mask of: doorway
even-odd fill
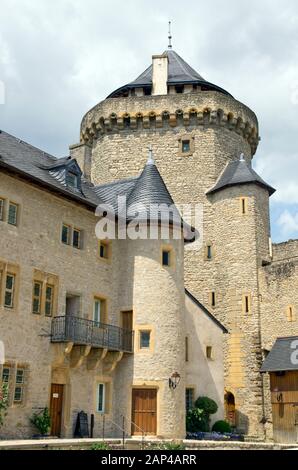
[[[143,430],[147,435],[156,435],[157,431],[157,389],[152,389],[132,389],[132,435],[141,435]]]
[[[123,350],[126,351],[132,351],[132,344],[133,338],[131,332],[133,328],[133,311],[125,311],[121,312],[121,326],[124,331],[123,330],[122,342]]]
[[[51,387],[50,413],[51,421],[51,435],[54,436],[60,437],[61,435],[62,414],[63,408],[63,399],[64,385],[58,384],[52,384]]]

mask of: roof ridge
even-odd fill
[[[5,134],[10,137],[17,141],[19,144],[23,144],[31,148],[36,150],[41,153],[45,156],[47,156],[55,160],[59,160],[59,157],[56,157],[53,155],[40,149],[40,148],[33,145],[19,138],[18,138],[12,134],[9,133],[3,130],[0,130],[0,135],[3,134]],[[63,158],[65,157],[60,157]]]

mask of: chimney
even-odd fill
[[[83,175],[87,180],[91,181],[91,169],[92,151],[92,147],[89,145],[85,143],[81,143],[77,144],[74,144],[69,147],[70,153],[71,158],[77,159],[76,160],[82,171]]]
[[[152,76],[152,95],[167,95],[168,68],[168,59],[167,55],[153,55],[152,58],[153,71]]]

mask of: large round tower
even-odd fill
[[[160,55],[153,56],[151,65],[134,81],[118,89],[89,111],[82,120],[80,144],[72,146],[72,152],[81,164],[87,177],[97,184],[105,183],[139,174],[145,157],[146,147],[152,144],[159,170],[176,204],[200,204],[203,210],[203,244],[199,250],[185,250],[185,285],[230,328],[230,336],[227,343],[226,376],[231,379],[227,386],[235,395],[238,428],[251,434],[262,434],[262,384],[258,374],[261,350],[259,335],[259,316],[258,269],[261,263],[269,258],[268,238],[269,234],[268,201],[264,202],[265,212],[257,210],[259,202],[252,203],[251,218],[241,219],[240,223],[252,221],[258,239],[262,229],[262,254],[257,251],[261,245],[257,245],[250,238],[250,230],[244,231],[240,238],[234,237],[231,249],[234,264],[231,270],[228,250],[224,247],[230,236],[231,220],[225,220],[221,210],[227,204],[230,209],[234,206],[238,208],[233,220],[233,209],[229,215],[235,223],[238,218],[240,204],[250,204],[249,194],[240,191],[236,199],[227,190],[222,202],[207,192],[214,187],[227,166],[238,161],[241,153],[249,169],[259,141],[258,122],[254,113],[246,106],[235,99],[225,90],[205,80],[174,51],[170,49]],[[244,303],[249,301],[252,294],[257,306],[252,310],[255,320],[246,322],[246,332],[238,335]],[[257,186],[252,200],[263,199],[264,188]],[[248,277],[251,284],[249,297],[245,297],[246,281]],[[242,276],[246,261],[249,261],[249,274]],[[243,254],[242,237],[246,237],[247,251]],[[248,344],[255,344],[254,352],[247,348]],[[237,258],[237,252],[244,255]],[[226,222],[225,228],[219,229]],[[236,315],[237,322],[232,321]]]

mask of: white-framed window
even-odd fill
[[[16,375],[15,387],[14,392],[14,403],[21,403],[23,400],[23,394],[24,380],[25,370],[21,368],[17,368]]]
[[[98,383],[97,386],[97,412],[101,413],[105,413],[105,402],[106,396],[105,398],[106,392],[106,384],[102,383]]]
[[[4,306],[8,308],[13,308],[14,304],[14,300],[15,282],[15,275],[13,274],[8,273],[6,276],[5,291],[4,302]]]
[[[62,243],[70,245],[70,241],[71,227],[69,225],[63,224],[62,226],[61,239]]]
[[[103,300],[98,298],[94,298],[93,311],[93,320],[97,326],[104,322],[104,315],[105,301]]]
[[[72,244],[74,248],[80,249],[81,247],[81,230],[75,228],[73,229]]]

